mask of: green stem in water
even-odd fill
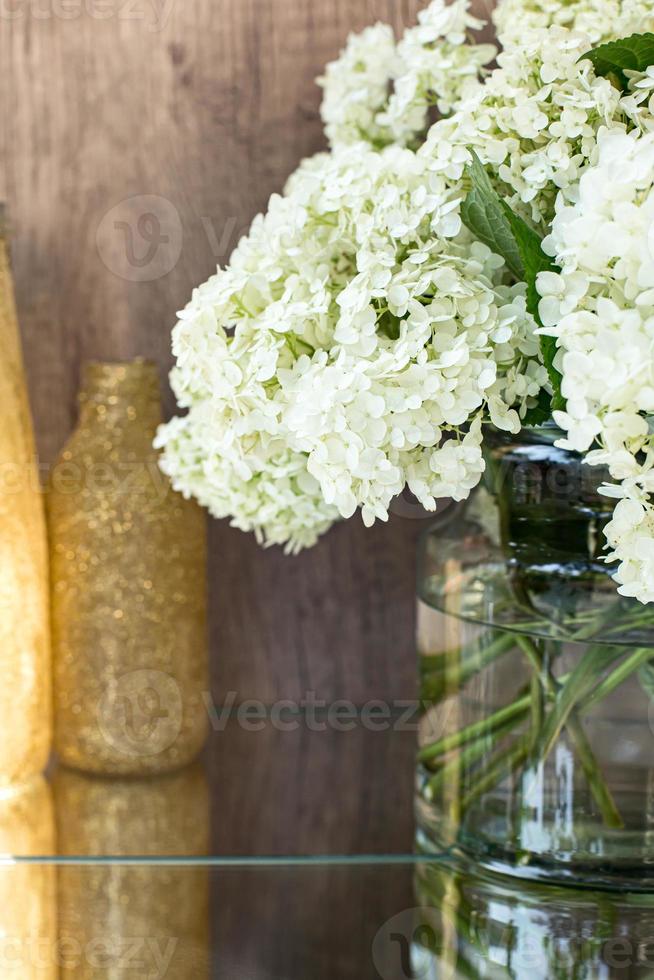
[[[621,655],[614,648],[601,644],[587,652],[573,672],[558,681],[544,665],[541,651],[529,637],[514,633],[508,633],[499,637],[484,650],[476,650],[462,670],[447,679],[447,687],[456,689],[514,645],[519,645],[535,669],[530,695],[521,696],[517,701],[486,718],[423,748],[419,754],[420,762],[431,762],[465,746],[455,759],[443,765],[426,786],[433,795],[448,777],[448,773],[467,767],[483,757],[489,751],[489,737],[497,738],[521,722],[531,709],[532,721],[529,750],[525,753],[523,739],[497,753],[490,767],[469,793],[463,803],[464,808],[494,785],[508,767],[510,771],[531,755],[538,765],[542,765],[551,751],[563,728],[567,730],[606,825],[620,829],[623,822],[578,716],[585,713],[609,695],[634,673],[654,658],[654,649],[641,647],[625,658],[619,666],[593,687],[598,673]],[[542,725],[544,703],[543,694],[555,701],[540,740],[538,735]],[[577,633],[578,638],[591,631],[584,629]]]
[[[571,716],[567,725],[568,731],[592,792],[606,825],[611,828],[620,829],[624,827],[624,822],[614,800],[608,785],[598,764],[587,736],[577,716]]]
[[[470,742],[474,741],[503,727],[509,722],[514,722],[528,713],[531,701],[531,696],[527,694],[488,717],[472,724],[437,741],[423,747],[418,754],[418,761],[423,762],[430,762]]]
[[[505,631],[486,645],[481,645],[478,639],[456,652],[456,656],[464,663],[472,664],[479,661],[483,663],[490,662],[503,653],[511,649],[515,642],[515,637]],[[420,656],[420,665],[427,673],[444,670],[444,659],[453,654],[447,650],[436,654]]]
[[[464,649],[459,656],[459,668],[454,670],[448,661],[446,653],[420,658],[420,666],[422,674],[422,698],[436,704],[449,694],[458,691],[474,676],[482,671],[501,656],[513,648],[515,644],[515,637],[503,633],[488,645],[480,648],[479,644],[475,643],[470,651]]]
[[[532,742],[532,749],[534,749],[537,743],[538,735],[542,727],[545,707],[544,702],[544,690],[540,678],[535,672],[531,681],[531,720]]]
[[[560,686],[553,709],[548,716],[537,749],[539,760],[545,761],[572,713],[591,693],[596,684],[597,675],[622,655],[611,647],[593,647],[588,650],[577,664],[565,683]]]
[[[565,723],[569,736],[606,825],[615,828],[621,828],[624,824],[597,760],[580,721],[575,711],[571,709],[567,716]],[[547,694],[558,699],[561,688],[558,682],[544,662],[542,653],[530,639],[520,636],[517,641],[534,669],[540,683]],[[538,737],[539,727],[536,731],[536,740],[532,742],[532,756],[535,768],[541,766],[546,757],[540,753]]]
[[[464,747],[450,761],[443,763],[436,773],[431,777],[426,787],[427,795],[433,797],[437,792],[451,777],[455,777],[458,772],[465,771],[473,764],[492,751],[493,741],[512,730],[516,724],[516,719],[512,718],[503,725],[496,728],[485,736],[481,736]],[[526,710],[523,714],[526,718]]]
[[[527,735],[498,752],[483,776],[476,782],[474,787],[467,794],[462,801],[461,808],[463,813],[481,796],[498,785],[507,773],[512,773],[526,762],[531,748],[531,736]]]
[[[654,650],[650,648],[640,648],[628,656],[618,667],[602,680],[586,699],[582,705],[582,711],[587,710],[603,700],[626,680],[632,674],[638,670],[645,664],[654,658]]]

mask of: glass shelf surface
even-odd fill
[[[160,859],[53,864],[49,862],[17,863],[0,869],[0,968],[3,977],[159,978],[227,978],[231,980],[387,980],[481,978],[516,980],[647,978],[654,969],[654,896],[600,893],[526,883],[477,873],[444,858],[428,860],[408,855],[404,857],[283,859],[210,859],[167,864]]]

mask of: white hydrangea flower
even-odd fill
[[[615,483],[604,490],[620,499],[607,534],[623,593],[654,600],[654,372],[651,340],[654,336],[654,134],[654,74],[630,73],[630,91],[625,97],[582,56],[596,40],[644,29],[653,13],[639,0],[580,0],[574,7],[562,1],[505,0],[496,17],[504,31],[499,67],[480,83],[493,47],[465,43],[481,23],[470,14],[468,0],[434,0],[397,44],[391,28],[379,24],[350,39],[344,54],[325,71],[322,114],[333,151],[305,161],[234,251],[230,264],[197,289],[174,330],[173,389],[187,414],[162,427],[157,440],[174,486],[266,544],[282,544],[292,553],[315,542],[335,521],[360,510],[365,524],[387,519],[391,500],[407,486],[428,510],[443,496],[464,499],[483,474],[482,425],[486,421],[514,433],[549,383],[523,285],[511,286],[503,262],[462,228],[460,209],[470,148],[475,149],[505,200],[533,224],[545,230],[555,218],[547,246],[562,270],[540,276],[541,318],[558,343],[566,410],[555,417],[566,432],[565,446],[587,453],[589,463],[608,465]],[[426,130],[431,107],[448,116]]]
[[[594,156],[598,129],[626,119],[621,103],[621,94],[607,79],[596,76],[590,61],[578,59],[591,47],[586,35],[554,27],[524,31],[520,45],[503,52],[498,58],[499,68],[463,102],[452,116],[434,123],[420,152],[429,157],[433,170],[453,181],[460,181],[470,160],[469,148],[474,148],[483,163],[490,165],[503,197],[529,220],[545,227],[552,217],[557,191],[572,194],[582,169]]]
[[[562,270],[560,274],[544,273],[539,277],[540,313],[546,332],[557,338],[559,366],[563,376],[562,392],[567,401],[566,412],[555,413],[555,420],[567,432],[561,446],[586,453],[588,463],[607,466],[620,487],[606,492],[625,497],[606,533],[619,565],[616,577],[625,593],[650,602],[654,591],[654,577],[645,541],[654,526],[652,515],[654,440],[650,420],[654,414],[654,133],[642,134],[617,128],[599,133],[597,162],[586,169],[579,182],[574,204],[560,196],[551,234],[543,244]],[[600,449],[590,449],[598,441]]]
[[[622,107],[632,123],[643,131],[654,131],[654,66],[650,66],[643,72],[638,72],[626,70],[625,74],[629,80],[629,93],[622,99]]]
[[[458,198],[443,178],[432,173],[427,159],[395,145],[377,153],[361,143],[306,161],[289,182],[285,197],[273,197],[266,215],[255,220],[250,235],[240,243],[229,266],[198,289],[173,332],[177,366],[171,378],[179,403],[190,411],[161,430],[164,466],[179,490],[197,497],[218,516],[231,515],[235,526],[255,531],[265,543],[287,543],[292,551],[311,543],[338,517],[348,518],[359,508],[366,524],[387,517],[391,500],[408,486],[424,506],[433,509],[439,496],[465,497],[482,473],[481,415],[486,409],[500,426],[517,432],[521,415],[540,392],[530,359],[537,355],[534,322],[525,309],[524,286],[502,287],[503,262],[461,228]]]
[[[176,418],[159,430],[155,446],[166,449],[161,459],[162,470],[171,477],[174,488],[188,497],[193,496],[217,518],[231,518],[232,526],[246,532],[253,531],[259,543],[266,545],[283,545],[287,553],[295,554],[301,549],[313,546],[338,518],[337,510],[326,503],[314,478],[307,472],[306,457],[287,448],[281,439],[252,436],[245,445],[235,437],[230,444],[230,425],[234,424],[226,407],[221,417],[214,415],[212,401],[192,408],[187,416]]]
[[[395,142],[407,144],[427,129],[430,106],[435,106],[441,115],[449,114],[463,97],[479,85],[482,68],[495,58],[497,50],[493,44],[468,44],[470,32],[480,30],[485,23],[471,14],[469,0],[455,0],[447,5],[443,0],[435,0],[418,15],[419,26],[407,30],[398,45],[394,72],[394,88],[386,109],[380,112],[377,118],[379,124],[387,128]]]
[[[482,68],[493,60],[497,51],[494,45],[469,43],[470,32],[481,29],[485,22],[469,13],[470,0],[434,1],[419,13],[419,25],[407,30],[397,45],[391,28],[381,24],[351,36],[341,57],[328,66],[325,75],[318,80],[325,92],[321,112],[330,144],[334,146],[365,141],[379,148],[389,144],[408,145],[424,135],[431,107],[437,107],[441,114],[449,113],[466,93],[478,85]]]
[[[619,570],[616,577],[620,584],[619,591],[624,595],[636,598],[644,603],[654,602],[654,508],[649,501],[643,502],[633,499],[626,498],[619,501],[615,509],[613,518],[606,530],[607,539],[612,551],[612,559],[619,562]]]
[[[387,103],[396,53],[395,35],[389,25],[378,23],[359,34],[351,33],[346,47],[338,59],[327,66],[324,76],[317,80],[324,90],[321,112],[327,137],[332,145],[351,143],[366,140],[373,144],[389,142],[388,132],[376,122],[377,115]]]
[[[502,44],[506,47],[512,44],[521,44],[526,30],[558,26],[582,32],[588,36],[590,43],[594,45],[635,33],[654,30],[654,8],[649,0],[558,0],[499,0],[492,16]]]

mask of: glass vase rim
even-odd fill
[[[558,440],[566,437],[567,433],[551,419],[541,424],[532,426],[523,425],[517,433],[501,429],[490,422],[485,429],[498,443],[506,443],[526,441],[532,439],[554,445]],[[569,452],[571,456],[576,456],[583,458],[581,454],[574,450],[563,450]]]

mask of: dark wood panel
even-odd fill
[[[207,769],[213,803],[211,852],[231,856],[404,854],[412,852],[414,834],[413,797],[416,718],[407,719],[398,710],[386,725],[378,721],[371,725],[361,713],[348,731],[330,725],[325,711],[294,718],[286,713],[282,726],[269,718],[264,725],[242,725],[234,718],[210,740],[207,755]]]

